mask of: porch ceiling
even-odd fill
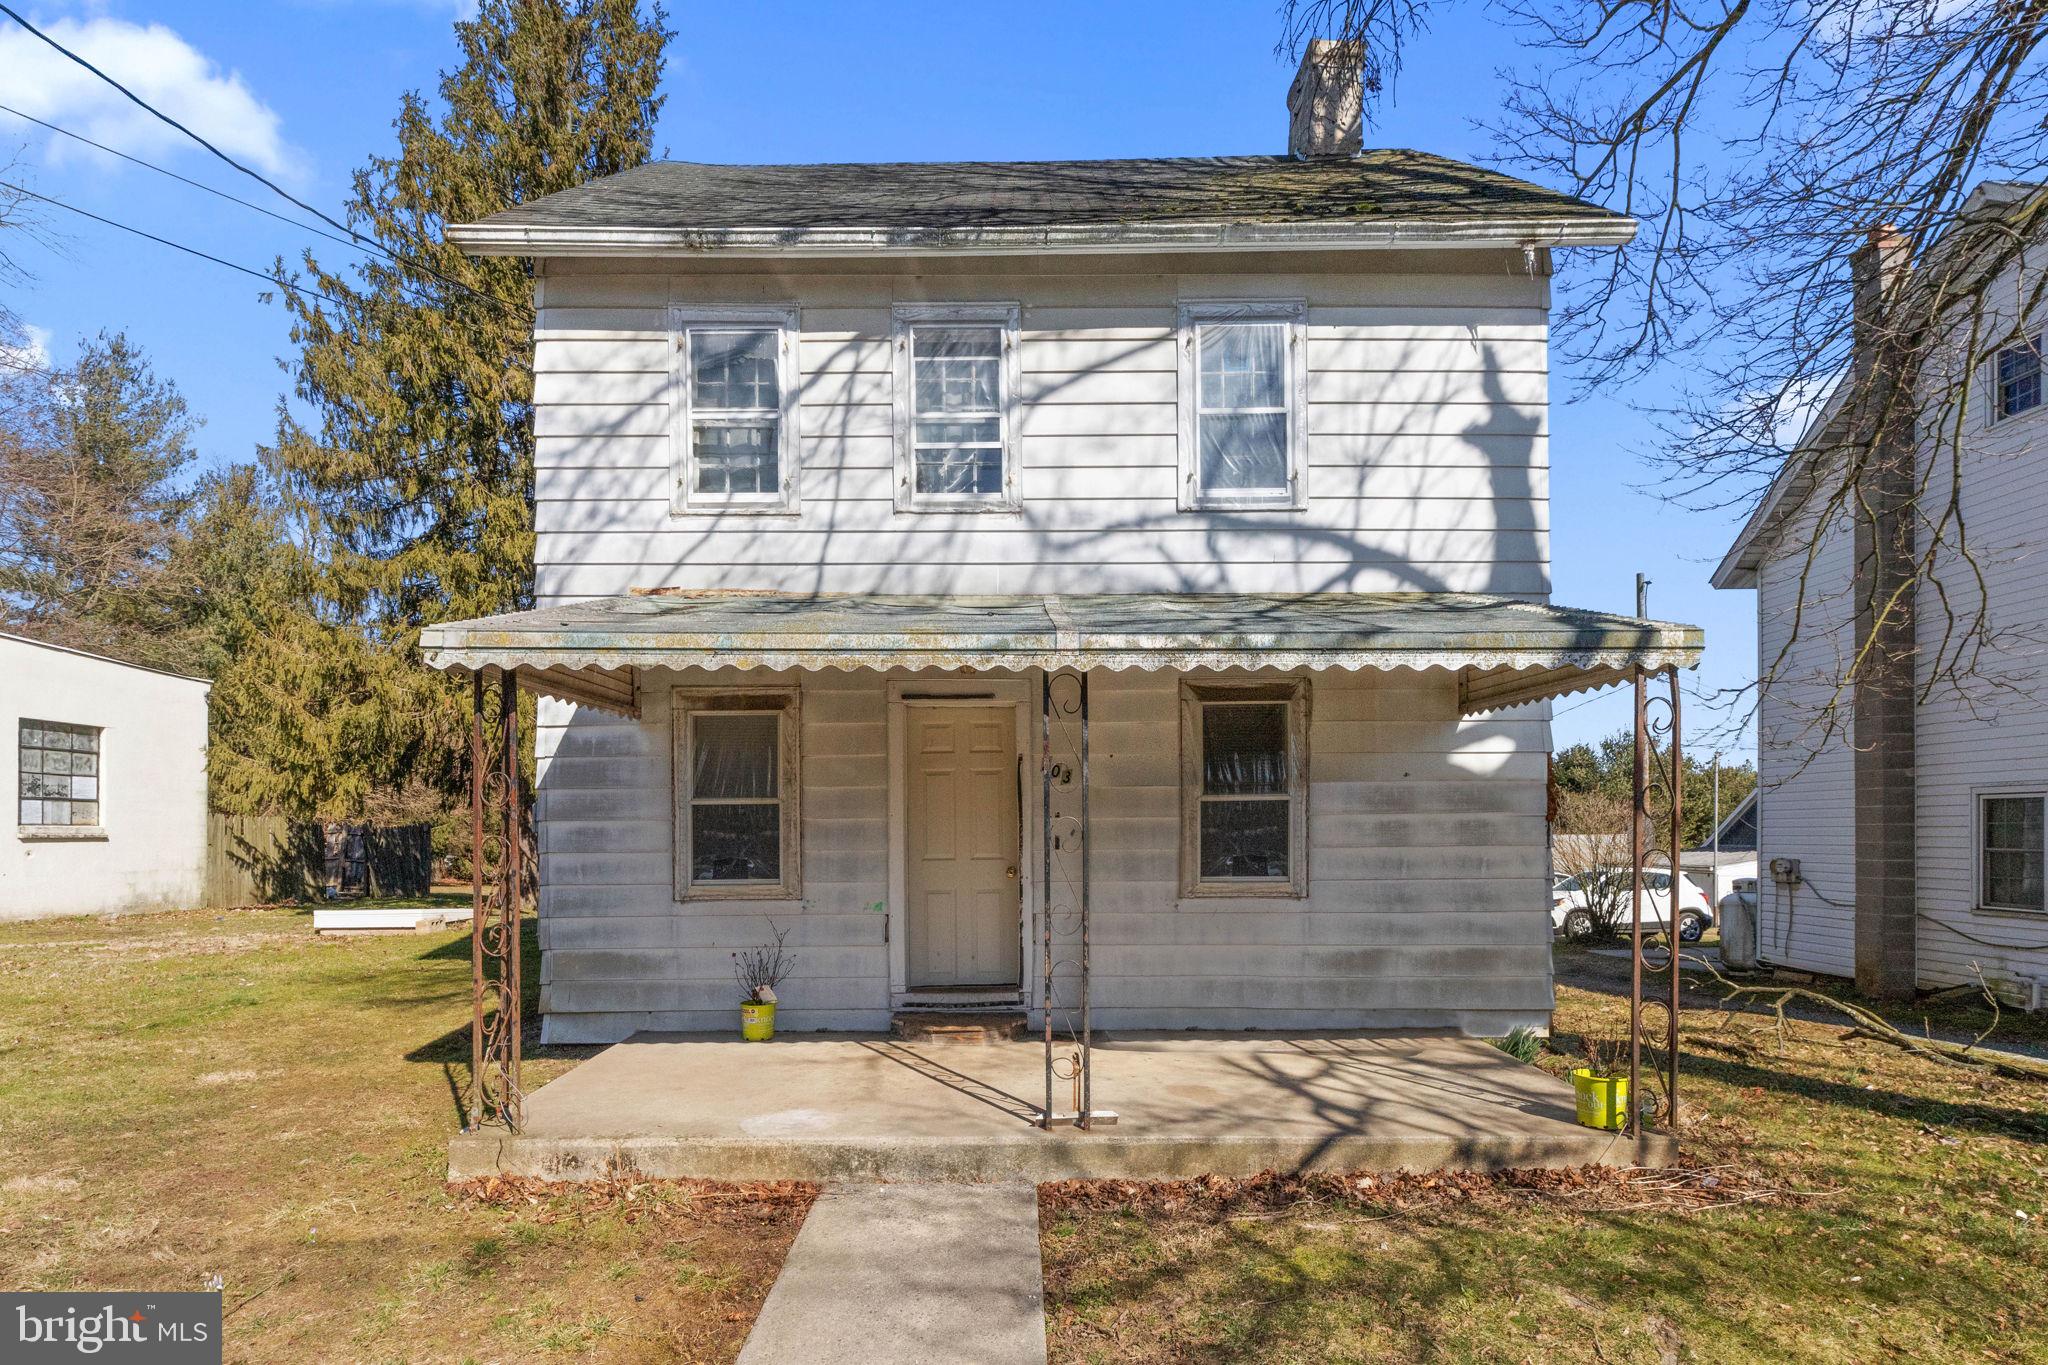
[[[443,669],[510,668],[532,689],[614,711],[632,710],[632,671],[640,668],[887,669],[1272,669],[1442,669],[1458,674],[1463,711],[1472,714],[1619,682],[1634,668],[1693,667],[1704,645],[1699,628],[1480,594],[1186,594],[947,596],[801,595],[753,592],[657,590],[429,627],[421,640],[429,664]]]

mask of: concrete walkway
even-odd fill
[[[1036,1193],[1030,1184],[974,1185],[885,1184],[828,1186],[809,1213],[739,1357],[740,1365],[865,1365],[878,1361],[944,1361],[975,1365],[1044,1365],[1046,1352]]]

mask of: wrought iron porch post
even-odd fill
[[[1632,776],[1633,786],[1630,822],[1631,870],[1631,979],[1629,1003],[1629,1083],[1626,1107],[1626,1132],[1640,1140],[1641,1050],[1643,1027],[1643,943],[1642,900],[1645,887],[1648,823],[1648,750],[1647,677],[1640,665],[1632,670],[1634,715]]]
[[[524,1119],[520,1078],[521,1044],[521,911],[523,899],[523,820],[516,673],[498,668],[495,713],[487,730],[487,689],[482,669],[472,675],[471,773],[472,891],[472,1063],[466,1109],[470,1129],[492,1119],[516,1131]]]
[[[1099,1118],[1092,1106],[1092,1061],[1089,782],[1089,701],[1087,672],[1046,671],[1041,678],[1042,865],[1040,941],[1045,1103],[1041,1113],[1041,1126],[1070,1121],[1084,1130]],[[1073,1013],[1067,1013],[1067,1030],[1075,1049],[1064,1058],[1056,1057],[1054,1012],[1059,1009],[1057,967],[1064,960],[1074,969],[1078,1024]],[[1054,1106],[1055,1079],[1074,1084],[1074,1111],[1070,1116]],[[1073,957],[1063,960],[1057,929],[1064,923],[1075,936]],[[1072,743],[1071,761],[1057,736]],[[1114,1116],[1104,1111],[1101,1121],[1114,1123]]]

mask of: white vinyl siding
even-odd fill
[[[1551,1004],[1545,822],[1547,723],[1536,708],[1468,722],[1456,717],[1456,683],[1440,673],[1318,673],[1308,728],[1308,896],[1179,898],[1179,674],[1097,673],[1090,682],[1093,1005],[1098,1028],[1449,1027],[1490,1034],[1545,1021]],[[731,952],[766,940],[769,921],[788,931],[798,970],[782,990],[778,1023],[789,1031],[886,1028],[889,1018],[887,681],[891,675],[916,686],[943,674],[756,674],[645,674],[638,722],[542,700],[538,735],[543,1037],[550,1043],[615,1041],[636,1030],[728,1030],[734,1027]],[[670,892],[672,684],[711,689],[766,682],[801,688],[803,895],[798,903],[706,899],[678,905]],[[1258,682],[1248,675],[1199,675],[1197,683]]]
[[[1852,698],[1837,687],[1853,653],[1853,535],[1844,514],[1836,512],[1817,530],[1818,508],[1797,516],[1757,574],[1759,671],[1776,669],[1759,707],[1759,798],[1758,953],[1768,963],[1835,975],[1854,975],[1855,856]],[[1798,858],[1804,882],[1793,887],[1775,880],[1767,869],[1772,858]]]
[[[741,262],[681,271],[649,262],[549,261],[544,279],[535,362],[537,585],[542,604],[658,586],[851,592],[1468,591],[1540,596],[1549,592],[1546,278],[1524,274],[1520,254],[1397,252],[1346,266],[1318,254],[1260,259],[1237,273],[1218,273],[1215,258],[1017,259],[899,263],[785,263],[772,272]],[[802,304],[796,397],[796,515],[754,519],[670,515],[668,307],[730,307],[795,296]],[[1180,508],[1178,311],[1181,298],[1305,297],[1305,507],[1241,514]],[[1019,305],[1016,514],[897,510],[894,315],[898,303],[977,297]]]

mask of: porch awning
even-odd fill
[[[428,663],[442,669],[512,668],[534,690],[615,711],[634,710],[634,671],[642,668],[875,669],[1271,669],[1443,669],[1457,674],[1465,713],[1487,711],[1622,681],[1633,668],[1693,667],[1704,645],[1699,628],[1480,594],[1184,594],[949,596],[799,595],[755,592],[658,590],[428,627],[421,637]]]

